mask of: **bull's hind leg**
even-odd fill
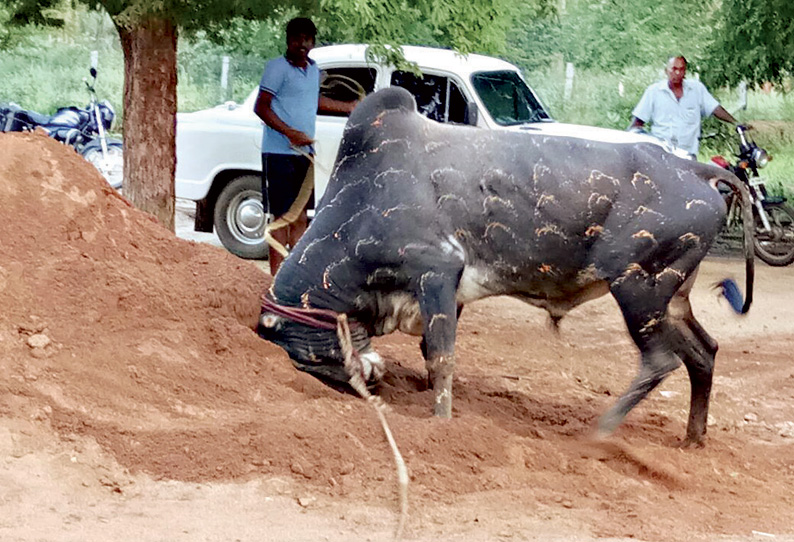
[[[672,341],[675,351],[683,361],[687,369],[690,381],[691,391],[690,409],[685,444],[702,444],[707,430],[707,423],[716,352],[718,348],[717,342],[707,333],[693,315],[689,298],[690,284],[686,284],[674,297],[670,304],[669,316],[674,329],[674,336]]]
[[[679,358],[671,351],[668,339],[670,330],[667,322],[660,322],[652,333],[645,333],[643,339],[637,343],[641,353],[640,367],[637,375],[628,388],[621,396],[615,405],[604,414],[599,422],[599,435],[604,436],[609,434],[615,430],[629,412],[674,370],[681,364]]]
[[[610,434],[622,421],[628,413],[633,408],[653,390],[666,376],[680,365],[681,361],[674,352],[671,340],[675,332],[666,316],[668,304],[672,296],[681,284],[682,279],[676,279],[671,275],[670,280],[659,280],[658,276],[649,275],[637,265],[629,267],[623,275],[610,284],[610,290],[621,308],[629,332],[640,351],[641,357],[638,374],[614,406],[604,414],[599,423],[599,435]]]

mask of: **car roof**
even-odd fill
[[[420,46],[401,46],[406,60],[416,63],[420,68],[431,69],[442,69],[446,71],[453,71],[461,75],[469,75],[476,72],[501,70],[518,71],[516,66],[497,58],[476,54],[462,55],[454,50]],[[315,47],[310,53],[310,58],[321,64],[326,64],[338,61],[352,61],[365,62],[368,45],[362,44],[346,44]]]

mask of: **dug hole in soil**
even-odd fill
[[[336,391],[295,370],[283,351],[254,334],[261,296],[271,281],[268,274],[218,248],[179,239],[113,191],[90,165],[68,148],[39,134],[0,134],[0,504],[0,540],[330,540],[389,540],[397,518],[396,477],[391,454],[375,417],[364,401]],[[377,339],[374,344],[387,361],[388,374],[379,394],[389,406],[388,419],[410,471],[407,540],[697,540],[794,539],[794,350],[792,270],[758,265],[754,305],[749,316],[737,317],[712,293],[711,284],[728,275],[744,284],[743,261],[719,258],[705,261],[692,297],[696,315],[720,343],[706,447],[683,450],[676,445],[685,432],[690,386],[682,368],[634,410],[607,443],[596,444],[591,438],[596,421],[633,378],[638,358],[615,303],[608,296],[574,310],[553,333],[543,312],[506,297],[474,303],[464,310],[459,327],[453,420],[433,419],[417,338],[397,334]]]

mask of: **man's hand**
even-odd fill
[[[290,129],[284,133],[288,139],[293,146],[298,147],[308,146],[313,144],[315,141],[303,132],[295,129]]]

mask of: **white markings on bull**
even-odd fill
[[[592,170],[588,178],[587,182],[592,186],[596,186],[598,181],[605,180],[616,186],[620,186],[620,180],[614,177],[612,177],[598,170]]]
[[[432,316],[429,324],[428,325],[428,329],[432,330],[432,329],[437,322],[441,321],[442,323],[448,319],[447,315],[443,313],[437,313]]]
[[[395,212],[401,211],[405,211],[413,209],[418,209],[418,206],[410,206],[403,204],[399,204],[398,206],[392,207],[381,212],[383,217],[389,217],[389,215]]]
[[[426,281],[432,278],[443,278],[443,274],[432,271],[427,271],[421,275],[419,283],[422,295],[426,297],[427,293],[425,290]]]
[[[536,208],[539,209],[547,204],[555,203],[556,201],[555,196],[550,194],[542,194],[539,198],[536,204]]]
[[[468,206],[466,200],[460,196],[453,194],[445,194],[440,196],[437,201],[437,205],[439,208],[443,206],[444,203],[450,200],[459,203],[468,211]]]
[[[689,232],[679,237],[679,241],[683,243],[689,243],[700,244],[700,236],[697,235],[691,232]]]
[[[354,222],[361,216],[367,213],[376,213],[379,211],[371,205],[367,205],[365,208],[357,212],[352,215],[344,222],[340,224],[336,231],[338,232],[343,230],[347,225]]]
[[[488,205],[493,204],[499,204],[510,209],[514,209],[513,203],[509,200],[493,195],[492,195],[485,198],[483,202],[483,213],[486,214]]]
[[[656,274],[657,281],[663,280],[667,275],[673,275],[676,281],[683,282],[686,278],[683,272],[672,267],[668,267]]]
[[[612,200],[608,196],[594,192],[590,196],[588,200],[588,208],[592,209],[593,207],[604,204],[613,204]]]
[[[644,325],[639,331],[641,334],[645,334],[653,330],[660,322],[660,320],[656,318],[652,318],[647,321]]]
[[[640,205],[634,212],[635,216],[650,214],[655,215],[662,218],[666,218],[662,214],[658,212],[643,205]]]
[[[352,154],[346,155],[339,160],[334,171],[333,175],[332,180],[336,178],[337,173],[345,163],[349,160],[354,161],[366,153],[362,152],[359,152]]]
[[[395,169],[390,167],[389,169],[379,173],[373,178],[372,183],[376,186],[380,188],[384,186],[382,182],[383,178],[390,175],[397,175],[399,176],[409,172],[405,170]],[[413,175],[410,176],[413,178]]]
[[[632,238],[637,239],[648,239],[654,242],[656,242],[654,235],[650,232],[644,229],[637,232],[632,235]]]
[[[491,233],[491,229],[500,229],[507,233],[512,237],[515,238],[515,236],[511,229],[507,226],[501,223],[497,222],[491,222],[487,224],[483,237],[488,237]]]
[[[380,152],[385,147],[397,144],[404,144],[410,150],[410,140],[402,138],[397,139],[388,139],[381,141],[377,147],[368,152],[372,154]]]
[[[299,261],[300,264],[305,264],[309,252],[314,248],[319,245],[324,245],[327,241],[331,239],[331,234],[323,237],[314,239],[307,244],[300,256]]]
[[[640,264],[635,262],[628,265],[622,274],[614,282],[615,286],[619,284],[626,280],[630,276],[635,274],[639,275],[644,278],[647,278],[648,274],[642,267]]]
[[[356,245],[354,249],[354,253],[356,256],[360,256],[359,249],[367,245],[373,245],[378,243],[378,240],[374,237],[368,237],[368,238],[357,241]]]
[[[585,236],[588,237],[592,237],[598,235],[603,232],[604,229],[602,225],[596,224],[591,224],[585,232]]]
[[[331,286],[331,279],[330,277],[331,273],[335,267],[342,266],[351,260],[348,255],[340,260],[331,263],[324,271],[322,279],[322,284],[324,289],[329,289]]]
[[[535,234],[539,237],[545,235],[556,235],[564,239],[568,239],[565,235],[556,224],[547,223],[542,227],[536,229]]]
[[[639,172],[635,172],[632,178],[631,182],[634,188],[637,189],[639,183],[655,188],[654,184],[648,176],[643,174]]]
[[[696,205],[700,205],[708,207],[708,204],[704,201],[700,199],[696,199],[694,200],[688,200],[686,203],[686,209],[688,210],[692,208],[692,207]]]
[[[540,163],[535,163],[533,170],[533,184],[537,185],[539,178],[543,175],[551,173],[551,169],[547,166]]]
[[[426,153],[431,153],[439,149],[445,148],[450,146],[449,143],[440,141],[431,141],[426,144],[424,149]]]

